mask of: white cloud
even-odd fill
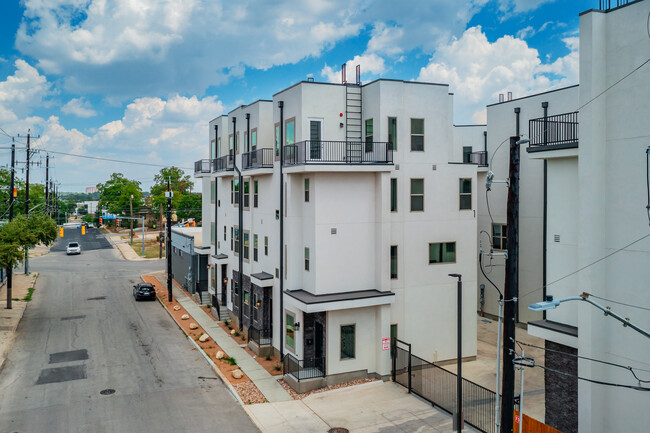
[[[41,105],[44,99],[51,94],[51,84],[47,82],[47,78],[39,74],[38,70],[30,65],[22,59],[19,59],[14,62],[15,68],[15,72],[4,81],[0,83],[0,121],[5,122],[16,119],[19,117],[26,116],[31,109]]]
[[[97,112],[93,109],[90,103],[86,99],[82,97],[83,98],[74,98],[67,102],[60,110],[65,114],[69,114],[84,118],[96,116]]]
[[[529,25],[521,29],[517,32],[516,37],[519,39],[525,39],[528,37],[533,36],[536,32],[533,27]]]
[[[524,13],[535,10],[543,4],[553,2],[556,0],[499,0],[499,9],[503,12],[509,15],[517,13]]]
[[[367,76],[369,75],[374,76],[381,75],[386,69],[384,59],[376,54],[365,54],[360,56],[358,55],[346,62],[346,78],[347,82],[355,83],[356,79],[356,66],[360,65],[361,74]],[[341,73],[340,69],[335,69],[327,65],[325,65],[320,74],[328,81],[332,83],[341,83]]]
[[[485,123],[485,105],[497,101],[499,93],[513,92],[514,97],[520,97],[528,94],[577,83],[578,79],[578,53],[577,38],[567,38],[563,40],[571,52],[567,55],[552,63],[542,63],[537,50],[529,47],[525,41],[508,35],[490,43],[480,27],[473,27],[466,30],[462,37],[439,47],[427,66],[422,68],[417,79],[421,81],[430,81],[450,84],[450,90],[454,92],[455,122],[460,123],[470,121]]]

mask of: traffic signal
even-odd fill
[[[85,225],[82,225],[81,228],[81,234],[84,235],[86,234],[86,229]]]
[[[64,237],[64,231],[63,227],[60,227],[59,230],[60,237]]]
[[[13,197],[16,198],[17,196],[17,189],[18,188],[14,187],[13,192]]]
[[[99,219],[99,224],[102,225],[103,224],[103,220],[101,216]]]
[[[120,220],[118,219],[116,219],[116,227],[119,227],[120,225]]]

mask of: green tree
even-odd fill
[[[8,169],[0,169],[0,216],[7,217],[12,195],[10,191],[10,177],[11,171]],[[45,209],[45,190],[44,185],[36,183],[30,183],[30,198],[29,207],[32,212],[44,213]],[[14,202],[14,215],[21,215],[25,214],[25,202],[26,198],[25,181],[21,179],[15,178],[14,185],[17,191],[17,196]]]
[[[19,215],[11,221],[0,226],[0,266],[11,270],[24,261],[26,250],[40,243],[50,245],[56,238],[56,223],[49,217],[41,213],[32,213],[28,218],[23,215]]]
[[[179,202],[177,209],[177,214],[180,219],[186,219],[193,218],[197,222],[201,221],[202,217],[202,195],[198,193],[192,193],[183,195]]]
[[[143,194],[140,185],[142,184],[138,181],[126,179],[122,173],[113,173],[108,181],[97,185],[99,192],[99,210],[107,211],[108,213],[128,216],[130,213],[130,198],[133,194],[133,209],[139,209],[142,205]]]
[[[152,197],[151,201],[153,209],[158,209],[160,205],[166,206],[166,200],[165,193],[167,190],[167,181],[170,180],[170,185],[173,192],[172,205],[174,209],[178,208],[180,202],[185,194],[189,193],[193,184],[190,175],[186,175],[182,169],[176,167],[162,168],[159,173],[154,176],[154,184],[151,188],[150,192]]]

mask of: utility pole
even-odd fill
[[[132,204],[133,196],[131,193],[130,198],[130,218],[131,216],[130,223],[130,243],[133,244],[133,208]]]
[[[9,221],[13,221],[15,195],[14,194],[15,181],[14,183],[15,175],[15,143],[12,137],[11,163],[10,186],[10,194],[9,217]],[[12,309],[12,273],[13,271],[12,266],[9,266],[7,270],[7,299],[6,301],[7,309]]]
[[[516,308],[518,288],[518,226],[519,204],[519,174],[520,160],[519,137],[510,137],[510,148],[509,179],[507,201],[507,248],[508,256],[505,264],[504,303],[503,342],[503,378],[501,424],[501,433],[513,433],[514,392],[514,378],[515,374],[513,361],[515,357],[515,330]]]
[[[163,215],[162,204],[160,204],[160,218],[159,245],[159,259],[162,258],[162,249],[164,233],[163,232]]]
[[[49,206],[49,154],[50,153],[46,154],[46,170],[45,191],[45,211],[47,215],[50,215]]]
[[[167,279],[168,301],[171,303],[173,299],[172,294],[172,259],[171,236],[171,220],[172,198],[173,193],[170,188],[170,181],[168,178],[166,195],[167,199],[167,209],[166,216],[167,214],[166,231],[167,235],[166,244],[167,266]]]
[[[26,179],[25,202],[25,217],[29,218],[29,182],[30,160],[30,130],[28,130],[27,139],[26,162]],[[25,248],[25,275],[29,275],[29,248]]]

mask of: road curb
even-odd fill
[[[6,353],[0,358],[0,375],[6,365],[7,357],[15,341],[15,335],[18,327],[24,315],[28,302],[20,301],[13,301],[15,305],[15,303],[24,303],[26,308],[23,308],[21,312],[12,329],[8,331],[11,335],[11,336],[6,345],[7,347]]]

